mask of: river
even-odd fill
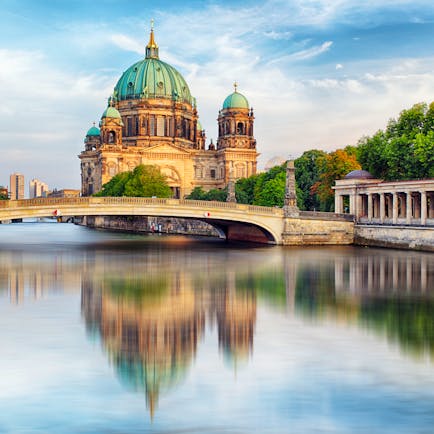
[[[434,433],[434,255],[427,253],[351,247],[277,247],[228,244],[220,240],[158,235],[130,235],[92,230],[70,224],[26,223],[0,226],[0,433],[42,433],[256,433]]]

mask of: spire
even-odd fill
[[[159,57],[158,50],[158,46],[155,41],[154,36],[154,21],[152,18],[151,23],[151,27],[150,38],[148,43],[146,47],[146,58],[153,58],[158,59]]]
[[[234,91],[236,94],[238,86],[238,83],[235,81],[233,85],[234,87]]]

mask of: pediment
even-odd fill
[[[192,154],[192,150],[185,149],[179,146],[163,143],[165,144],[160,144],[150,147],[144,149],[143,154],[161,154],[186,155],[190,155]]]

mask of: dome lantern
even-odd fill
[[[158,46],[155,41],[154,36],[154,21],[152,18],[151,23],[151,27],[150,38],[148,43],[146,47],[146,53],[145,58],[148,59],[159,59]]]

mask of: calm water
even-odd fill
[[[72,225],[26,223],[0,226],[0,433],[413,433],[434,433],[434,254],[348,247],[314,248],[245,247],[182,237],[134,236],[93,231]]]

